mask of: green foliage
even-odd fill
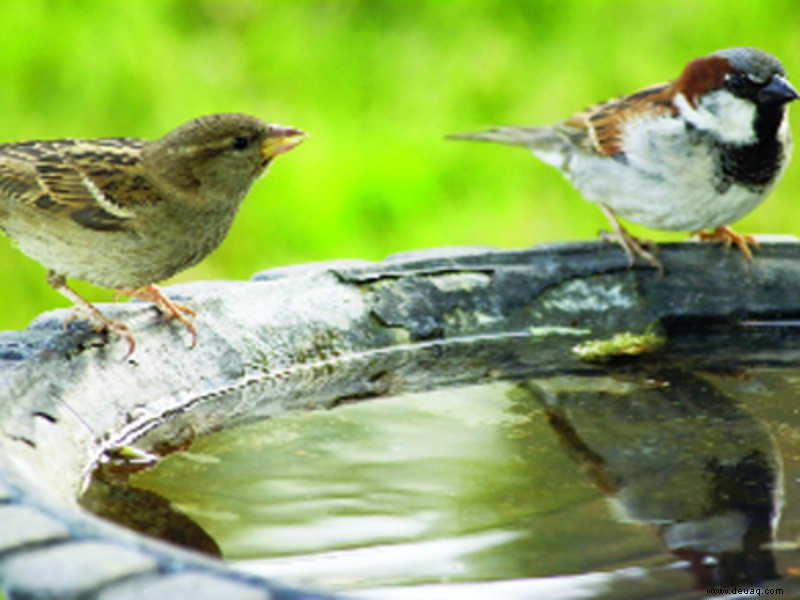
[[[191,117],[215,111],[242,111],[308,130],[313,138],[292,153],[277,160],[267,177],[255,185],[224,245],[199,266],[180,275],[177,280],[248,277],[254,271],[288,263],[346,257],[378,259],[391,252],[441,245],[488,245],[519,247],[550,240],[592,238],[605,224],[601,213],[585,202],[555,172],[518,149],[442,141],[443,134],[498,124],[547,124],[589,104],[675,75],[689,58],[731,45],[755,45],[777,55],[800,86],[800,41],[795,0],[563,1],[451,0],[315,0],[232,1],[12,0],[0,6],[2,140],[121,135],[156,137]],[[0,239],[1,328],[22,327],[37,313],[66,303],[45,285],[43,268]],[[770,200],[738,226],[745,232],[797,233],[793,190],[800,188],[800,172],[792,166]],[[79,285],[78,289],[94,300],[110,299],[109,293]],[[657,234],[633,227],[632,231],[658,239],[682,239],[680,235]]]

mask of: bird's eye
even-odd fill
[[[752,83],[758,86],[764,86],[767,82],[767,78],[762,77],[751,74],[747,74],[747,79]]]
[[[752,77],[738,73],[728,73],[724,79],[726,88],[732,92],[735,96],[745,98],[754,98],[762,84],[757,84]]]
[[[248,147],[250,140],[246,137],[238,136],[234,137],[231,143],[231,148],[235,150],[242,150]]]

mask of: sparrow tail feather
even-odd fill
[[[497,143],[534,149],[546,147],[552,147],[554,143],[560,145],[564,143],[563,138],[556,133],[550,128],[522,127],[506,126],[508,127],[500,127],[478,132],[459,133],[447,135],[444,139],[455,140],[468,140]]]

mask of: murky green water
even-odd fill
[[[444,389],[255,423],[198,439],[188,452],[171,455],[152,470],[130,477],[134,486],[159,493],[208,532],[234,567],[272,578],[375,598],[533,598],[691,598],[715,584],[790,588],[800,573],[800,400],[800,375],[775,370],[728,377],[666,372],[626,377],[563,378]]]

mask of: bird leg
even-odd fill
[[[115,294],[121,294],[142,299],[153,303],[168,323],[173,317],[183,324],[191,336],[192,340],[191,347],[194,348],[197,341],[197,333],[192,318],[196,316],[196,312],[189,307],[177,302],[171,300],[154,284],[135,289],[117,289]]]
[[[650,250],[655,250],[655,245],[652,241],[646,240],[641,240],[629,234],[619,221],[613,211],[607,206],[600,204],[599,206],[608,220],[614,232],[613,234],[601,233],[604,240],[617,242],[624,250],[628,258],[629,266],[633,267],[637,256],[643,259],[647,262],[654,268],[658,270],[660,275],[663,275],[664,269],[661,263]]]
[[[751,261],[753,256],[750,246],[755,250],[759,250],[760,246],[756,240],[750,235],[737,233],[727,226],[721,226],[709,231],[695,231],[690,235],[698,237],[700,241],[713,241],[722,242],[727,249],[734,243],[742,253],[747,261]]]
[[[132,354],[135,348],[135,340],[127,325],[104,316],[95,306],[86,300],[71,288],[67,286],[65,277],[49,269],[46,276],[47,284],[72,302],[74,306],[74,312],[64,323],[65,327],[70,322],[78,317],[78,313],[83,313],[93,330],[100,332],[106,332],[118,335],[128,343],[128,351],[126,358]]]

